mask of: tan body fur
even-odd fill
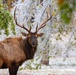
[[[23,39],[21,38],[9,38],[5,40],[0,42],[0,67],[2,67],[4,63],[5,64],[6,64],[8,68],[9,68],[15,65],[13,63],[15,63],[13,62],[18,63],[16,65],[18,65],[22,64],[23,60],[24,62],[26,58],[26,56],[23,49],[24,48],[23,45],[24,47],[23,43]]]

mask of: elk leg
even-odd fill
[[[10,67],[12,68],[9,68],[9,75],[13,75],[14,67]]]
[[[17,75],[17,73],[19,66],[15,66],[11,68],[9,68],[9,74],[12,75]]]
[[[15,66],[13,71],[13,75],[17,75],[17,73],[19,66]]]

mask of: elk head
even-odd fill
[[[16,25],[24,29],[29,33],[27,34],[22,32],[22,35],[26,36],[29,43],[32,47],[36,47],[37,45],[37,38],[43,36],[44,33],[39,33],[38,35],[38,31],[42,28],[46,26],[46,22],[50,20],[52,17],[53,16],[51,16],[44,21],[40,26],[39,29],[37,24],[36,31],[35,32],[31,32],[31,27],[30,25],[30,29],[28,29],[23,25],[18,24],[17,19],[15,15],[16,13],[15,14],[16,10],[16,7],[14,13],[14,18]]]

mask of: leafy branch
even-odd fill
[[[66,0],[68,1],[64,0],[59,0],[63,2],[60,4],[59,2],[60,11],[61,19],[62,19],[64,23],[69,24],[71,20],[73,11],[75,10],[76,4],[76,0]]]
[[[15,27],[12,16],[8,11],[4,9],[2,4],[0,4],[0,34],[2,29],[3,31],[4,29],[4,34],[9,35],[9,30],[12,30],[12,33],[15,34]]]

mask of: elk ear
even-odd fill
[[[40,37],[44,35],[44,33],[39,33],[41,34],[37,34],[37,37]]]
[[[24,36],[25,36],[29,35],[23,32],[20,33]]]

